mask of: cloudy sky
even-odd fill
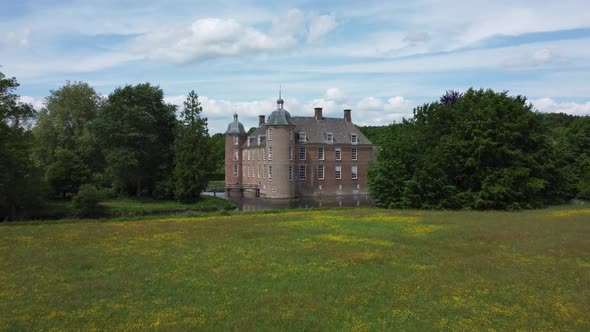
[[[448,89],[489,88],[527,96],[539,111],[590,114],[590,4],[588,0],[557,1],[473,0],[445,1],[426,0],[408,1],[245,1],[66,0],[0,0],[0,71],[22,83],[18,91],[24,100],[41,108],[49,90],[60,88],[66,80],[87,82],[107,96],[117,86],[150,82],[164,89],[167,101],[180,105],[189,91],[194,89],[200,95],[211,133],[224,131],[235,109],[246,128],[257,125],[257,115],[272,112],[281,84],[286,108],[294,115],[313,115],[313,107],[323,107],[326,116],[341,116],[343,108],[352,108],[353,122],[363,125],[383,125],[411,116],[413,106],[435,100]]]

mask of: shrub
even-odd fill
[[[74,207],[79,210],[79,214],[83,216],[95,216],[100,215],[103,211],[103,207],[99,204],[102,199],[102,195],[95,186],[88,184],[83,184],[80,188],[76,196],[74,196],[73,201]]]

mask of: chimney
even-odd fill
[[[316,107],[315,109],[314,107],[315,113],[315,119],[318,120],[323,120],[322,112],[322,108],[320,107]]]
[[[345,109],[344,112],[344,120],[349,123],[351,123],[351,110],[349,109]]]
[[[261,126],[265,124],[265,115],[259,115],[259,126]]]

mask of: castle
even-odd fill
[[[322,108],[315,108],[315,117],[291,117],[290,113],[284,109],[284,102],[279,93],[276,110],[272,112],[266,122],[264,114],[259,116],[259,127],[248,137],[243,126],[238,120],[238,115],[234,113],[234,121],[229,124],[226,132],[225,149],[225,183],[227,196],[244,195],[261,196],[269,198],[287,198],[326,195],[345,195],[364,194],[368,193],[367,180],[367,172],[369,164],[374,158],[374,148],[372,144],[351,121],[351,109],[344,110],[343,118],[327,118],[322,116]]]

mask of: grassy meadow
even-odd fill
[[[134,220],[102,221],[87,220],[0,224],[0,330],[356,330],[590,330],[590,208],[570,207],[521,212],[456,212],[396,211],[368,208],[297,210],[274,213],[237,213],[200,217],[144,217]]]

